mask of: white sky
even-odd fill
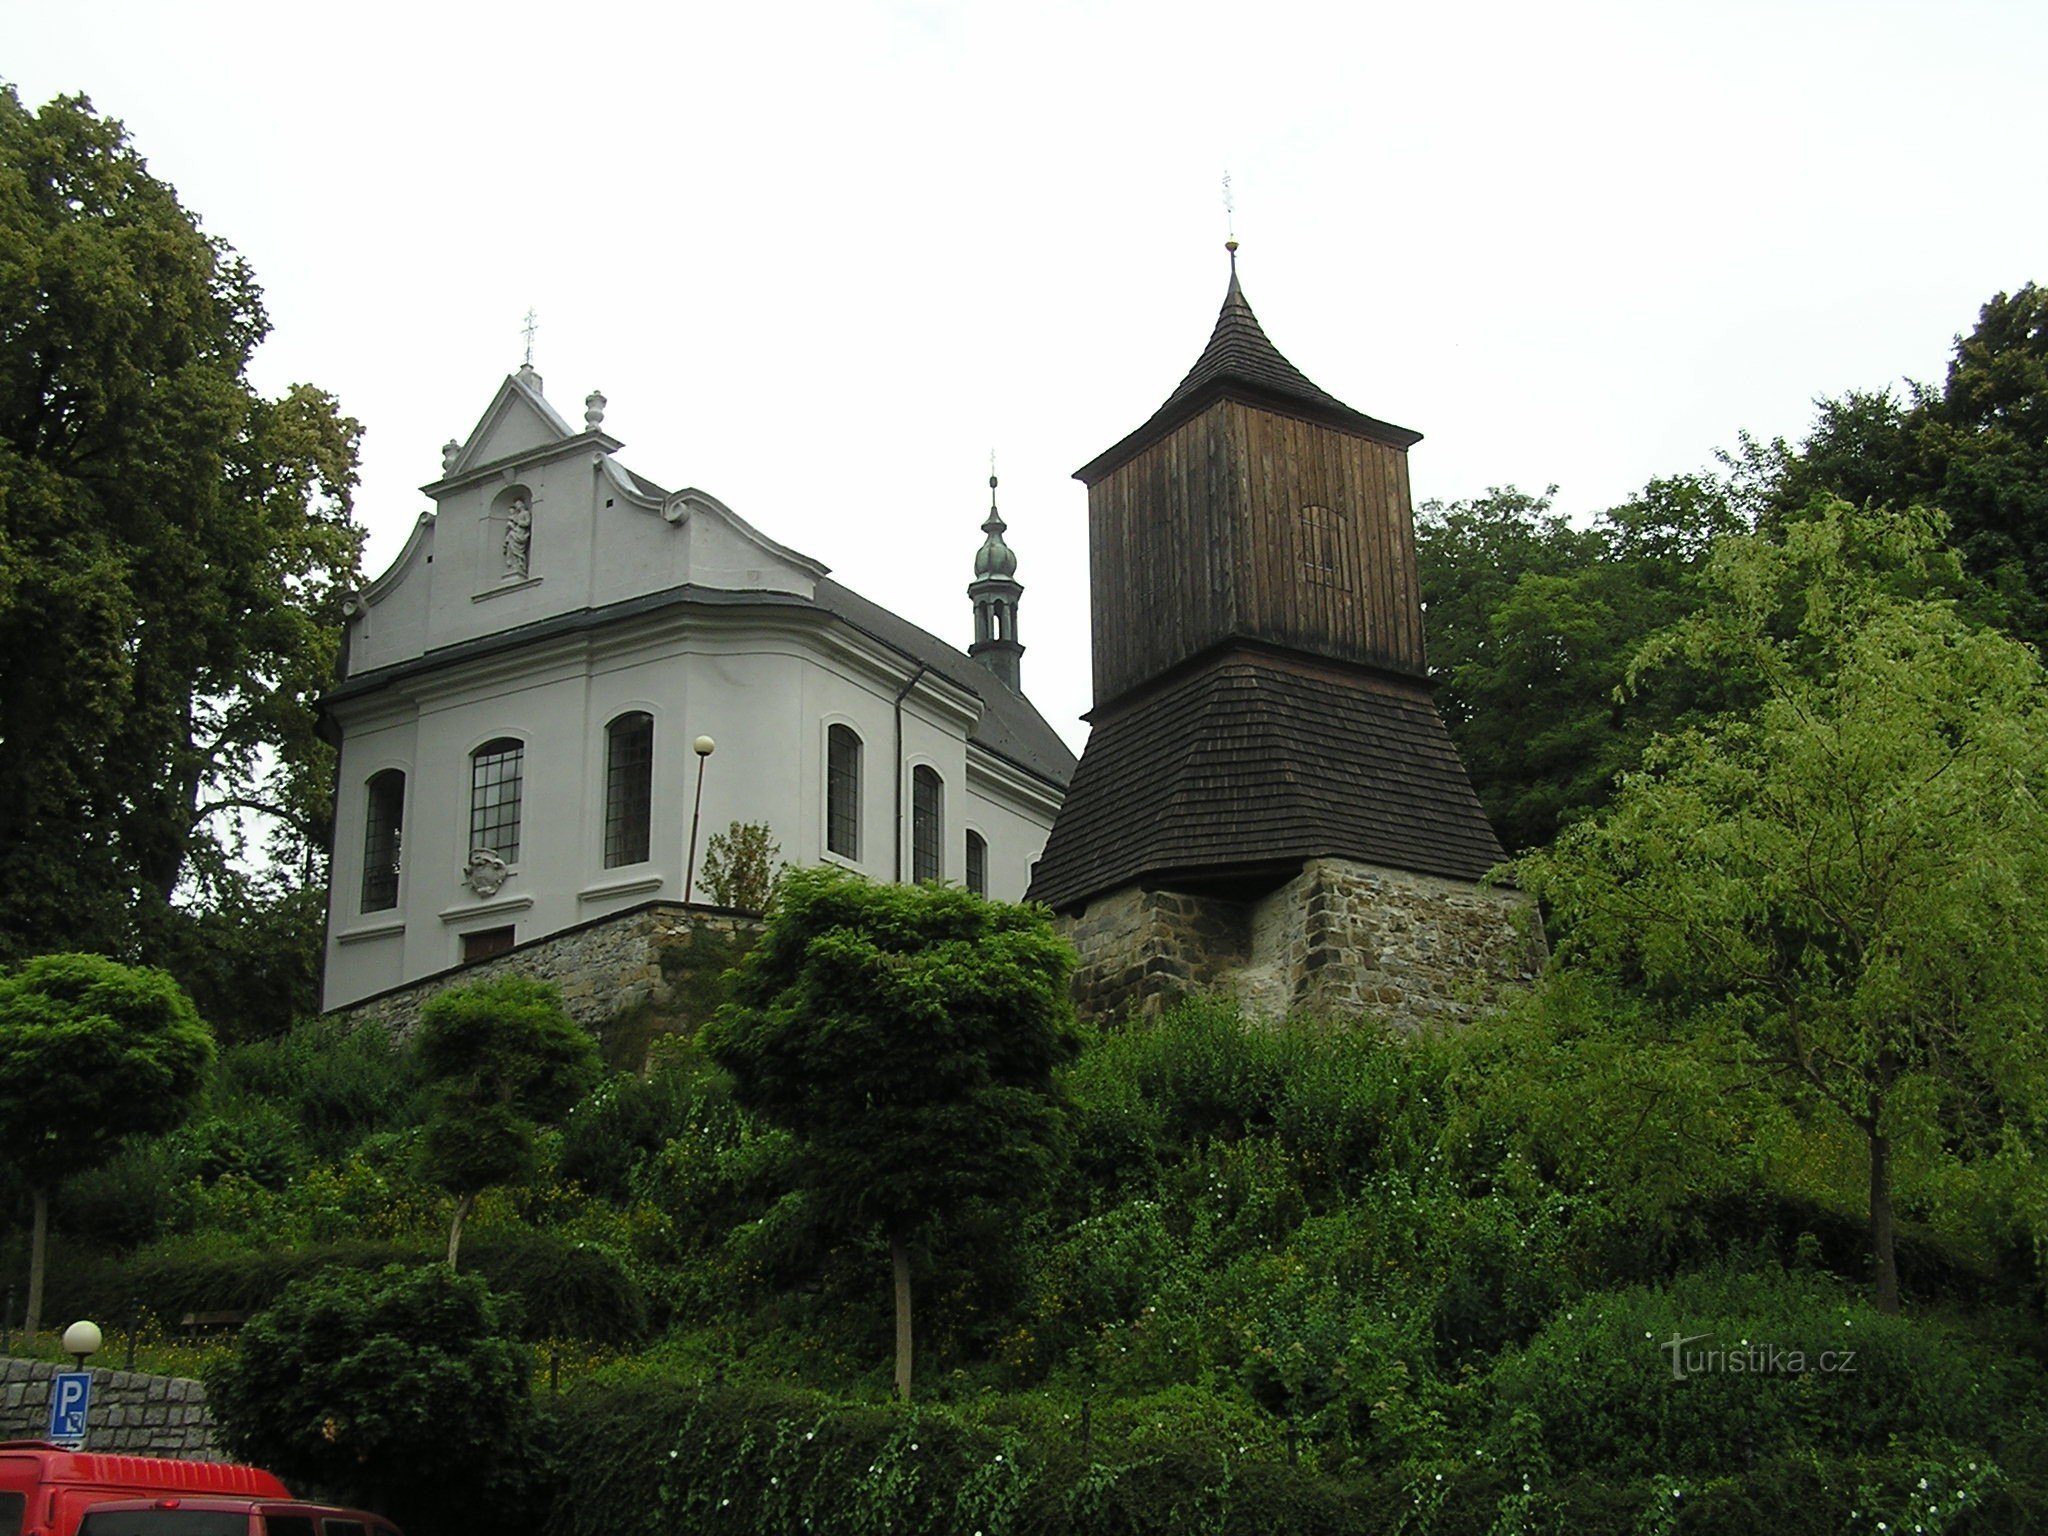
[[[465,436],[521,353],[524,312],[539,310],[535,363],[570,421],[600,386],[626,463],[671,488],[697,485],[869,596],[962,646],[991,447],[1020,568],[1026,690],[1077,748],[1088,698],[1085,493],[1070,472],[1148,417],[1201,351],[1227,282],[1220,176],[1232,174],[1244,286],[1271,339],[1316,382],[1356,408],[1426,433],[1411,459],[1417,499],[1559,483],[1561,507],[1580,514],[1617,502],[1652,476],[1703,467],[1740,432],[1801,434],[1815,396],[1941,374],[1953,339],[1992,294],[2047,275],[2048,4],[2012,3],[1377,4],[879,3],[319,6],[18,1],[0,12],[0,71],[31,105],[76,90],[125,122],[156,173],[256,268],[275,328],[256,366],[260,388],[315,382],[367,426],[359,501],[372,575],[395,557],[449,436]]]

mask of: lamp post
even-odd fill
[[[715,741],[708,735],[701,735],[694,739],[693,748],[699,759],[699,767],[686,868],[684,905],[690,904],[693,885],[695,852],[697,846],[706,760],[715,751]]]
[[[103,1342],[102,1332],[98,1326],[90,1321],[82,1320],[69,1325],[62,1337],[62,1346],[65,1352],[72,1354],[80,1369],[84,1369],[87,1358],[100,1350]]]

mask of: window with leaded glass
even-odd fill
[[[926,765],[914,769],[912,780],[912,874],[914,882],[935,881],[943,878],[942,852],[943,846],[943,784],[937,772]]]
[[[965,837],[965,867],[967,888],[972,895],[987,898],[987,843],[981,835],[970,830]]]
[[[398,906],[398,896],[405,776],[402,771],[387,768],[368,779],[361,906],[363,912],[388,910]]]
[[[646,712],[633,712],[616,717],[607,728],[604,864],[607,868],[644,862],[649,858],[653,748],[653,719]]]
[[[829,852],[851,859],[860,857],[861,740],[850,726],[835,724],[828,731],[826,846]]]
[[[523,755],[523,745],[515,739],[503,738],[485,743],[472,754],[472,795],[470,833],[470,849],[488,849],[510,864],[519,859]]]

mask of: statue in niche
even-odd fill
[[[525,578],[529,573],[532,514],[528,503],[524,497],[518,497],[511,502],[503,543],[504,576],[508,578]]]

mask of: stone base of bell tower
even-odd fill
[[[1235,997],[1249,1013],[1267,1017],[1372,1018],[1404,1030],[1466,1022],[1510,987],[1533,981],[1547,954],[1534,904],[1524,893],[1332,858],[1312,860],[1280,888],[1250,901],[1137,884],[1110,892],[1057,924],[1079,953],[1073,993],[1081,1016],[1098,1021],[1155,1013],[1194,993]]]

